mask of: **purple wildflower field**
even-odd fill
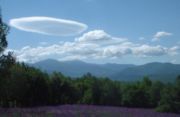
[[[60,106],[51,106],[32,108],[11,108],[7,109],[3,108],[0,108],[0,117],[180,117],[180,114],[168,113],[162,113],[156,112],[152,109],[147,109],[131,108],[117,107],[103,106],[85,105],[62,105]]]

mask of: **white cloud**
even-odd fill
[[[62,36],[69,36],[76,35],[81,33],[87,29],[87,25],[82,23],[80,23],[76,21],[61,19],[54,18],[48,17],[41,17],[37,16],[39,17],[26,17],[14,19],[11,19],[9,23],[11,26],[24,31],[38,33],[47,35]]]
[[[126,38],[122,38],[114,37],[108,34],[103,30],[92,30],[94,31],[90,31],[84,34],[80,37],[75,39],[76,42],[81,43],[99,43],[101,45],[109,45],[122,43],[128,40]]]
[[[17,55],[17,59],[21,61],[30,62],[34,62],[51,57],[53,57],[60,60],[67,60],[78,59],[82,60],[87,59],[100,59],[105,58],[109,59],[114,58],[118,59],[125,56],[129,55],[137,57],[147,57],[152,56],[150,57],[156,56],[171,55],[175,55],[179,53],[180,48],[179,46],[167,47],[162,46],[158,45],[154,46],[146,44],[140,44],[131,42],[126,39],[125,39],[114,37],[101,30],[95,30],[86,33],[81,36],[81,37],[77,38],[72,42],[62,42],[58,44],[44,46],[34,47],[27,46],[19,50],[14,50],[15,54]],[[107,42],[107,44],[103,43]]]
[[[111,40],[111,36],[103,31],[104,30],[92,30],[94,31],[90,31],[82,35],[81,37],[77,38],[76,37],[76,41],[81,42],[90,42],[97,41],[95,42],[100,41],[104,41]]]
[[[143,56],[159,56],[167,54],[167,50],[169,50],[165,47],[163,47],[159,45],[155,46],[145,45],[141,45],[137,47],[134,47],[133,52],[133,54]]]
[[[174,46],[169,49],[169,54],[173,56],[179,54],[180,50],[180,47],[178,46]]]
[[[162,31],[160,31],[156,33],[153,37],[152,41],[156,41],[161,39],[162,38],[167,36],[171,36],[173,34],[168,32]]]

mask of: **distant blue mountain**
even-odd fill
[[[55,71],[60,72],[67,76],[75,77],[79,77],[89,72],[90,73],[96,76],[109,77],[113,75],[114,74],[118,73],[118,72],[130,67],[134,67],[134,65],[128,64],[109,64],[111,63],[105,64],[98,64],[86,63],[78,60],[70,61],[59,61],[51,59],[47,59],[33,64],[32,66],[33,66],[49,73],[51,73]]]
[[[151,80],[158,80],[166,82],[169,82],[174,81],[177,76],[180,75],[180,65],[178,64],[164,63],[152,62],[154,63],[150,63],[138,66],[128,68],[118,72],[118,73],[115,74],[111,76],[111,78],[119,80],[123,80],[130,81],[139,80],[143,78],[144,76],[148,76]]]
[[[72,61],[65,61],[61,62],[56,60],[51,59],[47,59],[33,64],[32,66],[39,68],[44,71],[51,73],[55,71],[60,72],[67,76],[75,77],[79,77],[89,72],[90,73],[96,76],[103,77],[109,77],[110,79],[126,81],[134,81],[142,79],[145,75],[146,76],[150,77],[150,79],[155,80],[166,81],[174,81],[175,78],[179,75],[180,75],[180,66],[179,64],[163,63],[153,62],[155,63],[150,63],[142,65],[138,65],[126,64],[110,64],[112,63],[104,64],[96,64],[88,63],[76,60]]]

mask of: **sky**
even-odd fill
[[[3,21],[11,27],[10,31],[7,38],[8,38],[9,45],[6,51],[13,51],[18,61],[22,61],[31,63],[47,59],[55,59],[60,61],[75,60],[80,60],[91,63],[108,63],[131,64],[145,64],[151,62],[169,62],[177,64],[180,64],[180,0],[0,0],[0,4],[2,9]]]

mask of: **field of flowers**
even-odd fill
[[[4,108],[0,108],[0,117],[180,117],[180,114],[167,113],[163,113],[155,112],[155,111],[151,109],[147,109],[129,108],[118,107],[102,106],[84,105],[63,105],[59,106],[54,106],[31,108],[7,108],[9,109]]]

